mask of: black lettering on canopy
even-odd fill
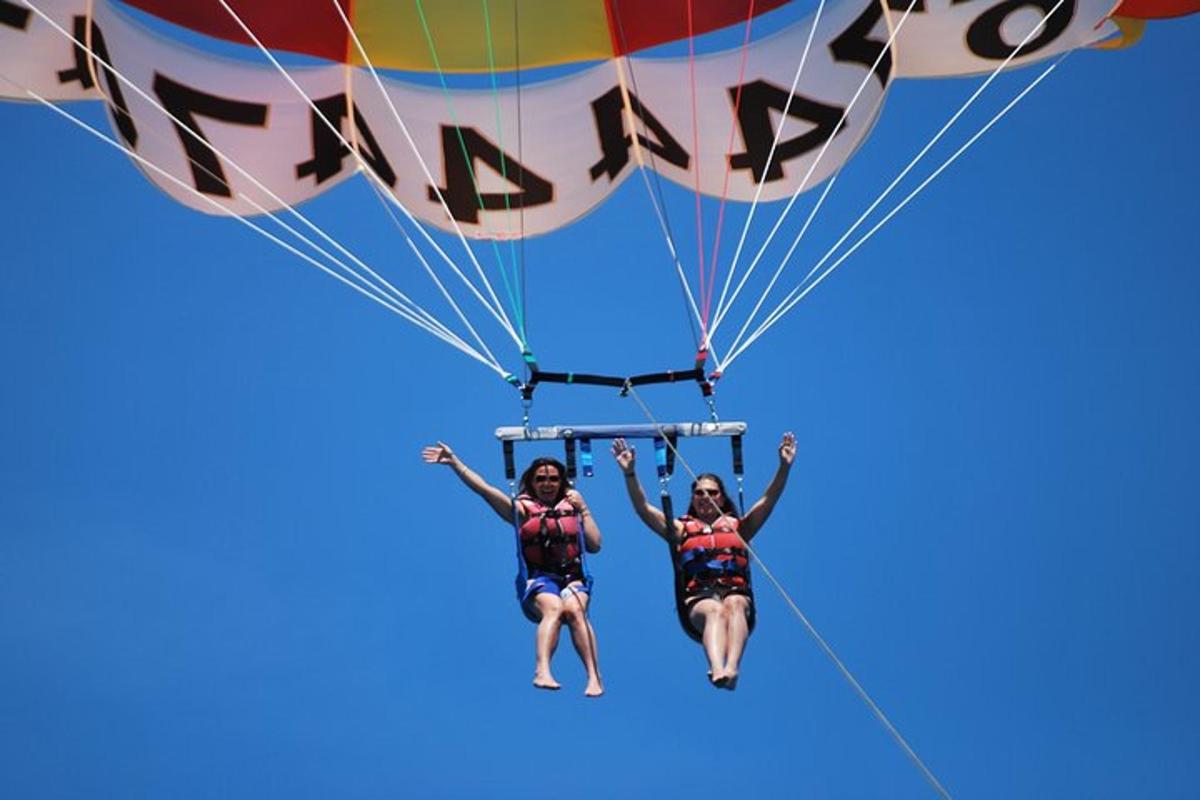
[[[296,165],[297,179],[313,174],[318,185],[342,171],[345,159],[352,152],[323,120],[327,120],[341,130],[343,121],[347,115],[347,96],[343,93],[314,101],[319,112],[313,111],[310,116],[313,152],[312,159]],[[358,149],[364,160],[381,180],[390,188],[396,185],[396,175],[359,109],[355,104],[353,112],[354,125],[358,136]]]
[[[870,38],[870,34],[882,19],[883,9],[881,4],[872,0],[858,17],[830,43],[829,48],[834,60],[840,62],[857,63],[872,69],[882,86],[886,88],[891,78],[893,63],[892,54],[887,49],[887,39]],[[902,7],[907,9],[907,3]]]
[[[1054,11],[1057,0],[1005,0],[984,12],[970,24],[966,36],[966,42],[971,52],[982,59],[1003,60],[1015,52],[1020,41],[1010,45],[1004,40],[1001,30],[1009,15],[1022,8],[1032,8],[1041,11],[1047,18],[1040,32],[1021,49],[1021,55],[1030,55],[1052,43],[1065,31],[1075,16],[1076,0],[1063,0],[1062,5]],[[972,0],[952,0],[952,5],[958,5]]]
[[[775,128],[772,123],[772,110],[781,112],[788,103],[789,94],[787,90],[760,79],[743,87],[737,114],[745,151],[730,156],[730,168],[735,169],[750,169],[756,182],[779,180],[784,177],[781,163],[804,155],[819,148],[842,129],[838,124],[845,109],[799,96],[793,96],[788,111],[788,116],[811,123],[814,127],[807,132],[779,142],[768,165],[767,161],[775,135]],[[736,97],[737,87],[729,88],[731,97]]]
[[[219,159],[208,145],[208,141],[196,123],[196,117],[200,116],[234,124],[265,127],[268,106],[264,104],[229,99],[209,94],[177,82],[156,72],[153,83],[153,90],[167,112],[177,119],[172,121],[190,163],[195,189],[204,194],[230,198],[232,194]]]
[[[503,210],[509,208],[528,208],[553,201],[554,189],[552,184],[500,149],[473,127],[464,128],[442,125],[441,130],[443,161],[445,168],[446,185],[438,189],[432,186],[427,186],[429,199],[437,203],[439,190],[455,221],[477,224],[480,210]],[[484,163],[521,191],[511,193],[478,192],[475,177],[477,160]]]
[[[909,10],[910,0],[887,0],[887,5],[890,10],[904,12]],[[927,9],[924,0],[917,0],[912,6],[910,14],[919,13],[924,13]]]
[[[23,31],[27,30],[29,22],[32,12],[27,8],[23,8],[14,3],[4,0],[0,0],[0,25]]]
[[[591,103],[602,157],[589,169],[593,182],[606,173],[611,181],[628,165],[633,138],[625,130],[627,116],[619,87],[614,87]],[[689,154],[650,111],[642,105],[636,95],[629,93],[630,111],[644,123],[646,129],[653,134],[654,139],[649,139],[642,133],[637,133],[637,142],[652,153],[679,168],[686,170],[690,162]]]
[[[130,114],[120,81],[109,66],[112,62],[103,33],[97,23],[91,22],[91,51],[95,68],[103,75],[107,103],[115,125],[121,137],[131,149],[136,149],[138,134],[135,124]],[[88,62],[91,57],[83,45],[87,40],[87,19],[83,16],[74,16],[72,25],[75,42],[72,48],[74,63],[70,69],[60,70],[57,74],[60,84],[77,82],[84,90],[95,88],[92,67]]]

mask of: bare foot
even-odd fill
[[[601,697],[604,693],[604,689],[599,680],[589,680],[587,687],[585,689],[585,696],[590,697]]]
[[[556,681],[551,674],[535,674],[533,681],[533,686],[537,688],[549,690],[557,690],[561,689],[561,684]]]

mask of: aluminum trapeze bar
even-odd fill
[[[508,426],[496,428],[495,435],[500,441],[528,441],[625,438],[632,439],[651,439],[661,437],[733,437],[743,435],[747,429],[746,422],[686,422],[684,423],[608,425],[563,425],[534,427]]]

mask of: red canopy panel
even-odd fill
[[[691,5],[691,31],[697,35],[735,25],[789,3],[793,0],[570,0],[582,4],[595,4],[596,11],[607,16],[613,55],[621,55],[689,37],[688,11]],[[289,0],[285,5],[277,0],[225,0],[261,42],[270,49],[302,53],[338,62],[351,62],[352,46],[344,24],[330,0]],[[217,0],[124,0],[124,2],[162,19],[206,35],[249,45],[255,43]],[[351,21],[383,2],[394,3],[398,0],[336,0]],[[518,11],[532,21],[540,3],[561,3],[565,0],[522,0]],[[495,20],[506,14],[511,19],[512,0],[495,0],[491,13]],[[416,4],[402,10],[409,28],[420,24]],[[432,0],[427,0],[425,13],[446,12]],[[486,46],[480,41],[479,68],[486,68]],[[394,5],[387,14],[395,18],[402,12]]]
[[[651,0],[606,0],[617,56],[688,37],[688,6],[691,5],[693,34],[697,35],[745,22],[751,15],[757,16],[787,4],[793,0]]]
[[[1200,0],[1123,0],[1112,15],[1137,19],[1150,19],[1178,17],[1200,12]]]
[[[288,0],[287,4],[272,0],[225,0],[267,48],[307,54],[335,61],[345,61],[348,51],[348,35],[332,0]],[[249,45],[254,44],[230,14],[215,0],[123,0],[128,4],[167,21],[213,37]],[[352,0],[337,0],[338,4],[350,18]]]

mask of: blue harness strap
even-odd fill
[[[594,465],[590,438],[584,438],[580,440],[580,460],[582,467],[584,477],[594,477]]]
[[[520,532],[521,522],[519,502],[513,486],[511,490],[511,498],[513,513],[513,522],[518,570],[516,580],[517,589],[519,594],[524,591],[524,587],[528,579],[528,573],[524,555]]]

